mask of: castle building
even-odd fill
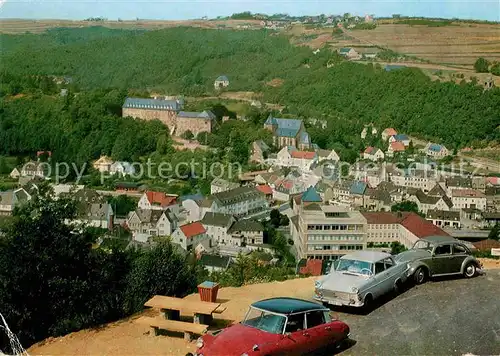
[[[168,127],[172,135],[181,135],[187,131],[191,131],[195,137],[199,132],[211,132],[215,121],[215,116],[211,111],[195,112],[190,112],[182,111],[184,104],[182,100],[176,99],[162,99],[156,98],[152,99],[136,98],[131,98],[127,97],[122,108],[122,116],[138,118],[144,120],[159,120]]]
[[[310,137],[305,128],[302,120],[298,119],[275,118],[270,115],[264,124],[264,128],[272,132],[274,143],[279,149],[286,146],[294,146],[301,150],[307,150],[311,148],[311,142]]]

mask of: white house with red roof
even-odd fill
[[[376,161],[383,160],[385,157],[383,151],[378,148],[370,146],[368,147],[367,147],[363,153],[362,157],[363,159],[367,159],[372,161]]]
[[[297,167],[303,171],[309,171],[312,164],[318,160],[317,153],[312,151],[302,151],[298,150],[293,146],[285,146],[278,152],[277,157],[276,164],[280,166],[289,167]]]
[[[179,244],[185,251],[191,250],[201,242],[210,239],[206,229],[200,221],[190,223],[181,226],[173,232],[172,237],[172,242]]]
[[[383,141],[387,141],[391,136],[397,135],[397,131],[393,128],[387,128],[383,130],[381,136]]]
[[[176,214],[180,213],[179,212],[179,207],[178,196],[176,195],[167,194],[162,192],[146,191],[140,199],[138,203],[138,208],[145,210],[164,210],[169,209]]]
[[[405,146],[402,142],[396,141],[389,143],[388,149],[386,153],[386,155],[390,157],[394,156],[395,153],[400,153],[405,151]]]

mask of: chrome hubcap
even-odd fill
[[[469,276],[473,275],[475,271],[474,270],[474,266],[470,265],[471,266],[468,266],[466,270],[466,274]]]
[[[424,274],[423,271],[419,271],[418,276],[418,281],[421,282],[422,282],[424,278]]]

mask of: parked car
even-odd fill
[[[384,252],[368,251],[358,251],[342,256],[333,266],[329,274],[324,276],[315,282],[315,292],[314,299],[322,302],[327,305],[362,307],[369,309],[374,300],[387,292],[394,291],[398,292],[402,289],[407,278],[407,270],[409,267],[407,263],[399,263],[389,254]]]
[[[417,284],[423,284],[428,278],[438,276],[462,274],[467,278],[471,278],[475,276],[482,267],[481,263],[472,255],[468,247],[463,243],[458,240],[451,237],[441,236],[434,236],[419,240],[415,243],[412,249],[402,252],[396,256],[396,261],[400,263],[408,263],[410,266],[407,276],[414,279]]]
[[[251,305],[243,321],[213,334],[207,334],[198,339],[196,356],[214,356],[223,355],[227,356],[280,355],[302,355],[322,350],[329,347],[340,346],[349,336],[350,330],[348,325],[341,321],[331,319],[330,310],[317,303],[293,298],[272,298],[257,302]]]

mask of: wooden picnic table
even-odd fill
[[[212,313],[219,313],[224,310],[218,310],[221,305],[220,303],[215,303],[199,301],[193,301],[179,298],[156,295],[146,302],[144,306],[155,308],[165,313],[165,318],[172,320],[180,320],[180,313],[186,314],[194,316],[194,323],[205,324],[212,320]]]

